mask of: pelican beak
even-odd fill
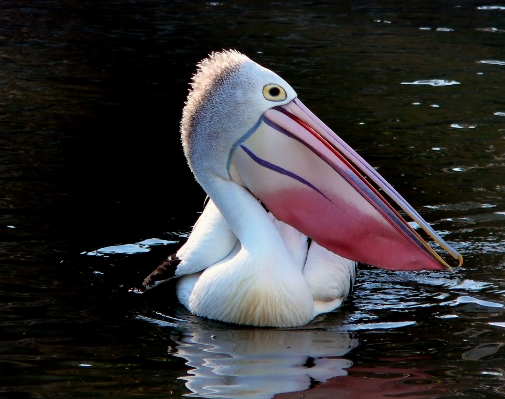
[[[389,270],[438,270],[451,268],[382,196],[379,190],[390,197],[398,206],[461,265],[463,257],[449,246],[396,191],[382,176],[298,100],[294,99],[290,103],[267,110],[255,126],[235,144],[229,160],[229,173],[234,181],[244,186],[269,209],[276,218],[289,224],[327,249],[349,259]]]

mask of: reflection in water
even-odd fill
[[[189,372],[190,376],[183,377],[189,390],[200,396],[210,398],[270,398],[279,393],[302,391],[308,389],[313,382],[324,382],[333,377],[348,375],[345,369],[352,367],[352,362],[341,357],[357,346],[359,342],[346,333],[324,330],[311,330],[307,329],[297,330],[275,329],[246,329],[230,326],[225,329],[212,329],[193,323],[187,323],[178,336],[176,331],[171,338],[178,344],[175,356],[187,359],[187,365],[193,368]]]
[[[440,397],[444,397],[443,393],[447,391],[431,377],[420,370],[414,369],[390,368],[352,368],[352,375],[348,375],[341,378],[336,378],[329,381],[316,387],[307,393],[303,393],[302,397],[307,399],[314,398],[353,398],[366,399],[389,398],[401,398],[418,399]],[[301,394],[297,394],[286,394],[277,396],[276,399],[299,399]]]
[[[370,367],[354,366],[352,361],[342,358],[358,346],[358,340],[340,329],[336,330],[325,323],[314,327],[294,330],[280,329],[249,328],[209,321],[185,314],[184,320],[176,319],[159,314],[154,318],[137,316],[142,320],[172,329],[171,338],[176,347],[169,350],[170,355],[185,359],[190,369],[187,375],[179,378],[184,380],[193,397],[214,398],[242,398],[269,399],[274,397],[279,399],[310,398],[377,398],[398,397],[421,398],[447,393],[447,386],[440,380],[419,368],[391,367]],[[383,346],[380,364],[385,361],[404,366],[418,361],[424,356],[395,354],[387,346]],[[477,359],[491,355],[499,350],[502,344],[489,344],[474,349],[463,355],[464,359]],[[383,329],[378,325],[376,332]],[[395,328],[402,327],[400,322]]]

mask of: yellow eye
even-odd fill
[[[263,94],[266,99],[272,101],[276,101],[276,102],[285,100],[287,97],[287,95],[284,89],[278,85],[274,84],[269,84],[264,86],[263,90]]]

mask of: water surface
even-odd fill
[[[199,397],[299,398],[342,397],[501,397],[504,393],[505,263],[505,96],[504,4],[454,1],[402,2],[321,2],[299,1],[250,4],[246,2],[143,2],[4,1],[0,18],[0,182],[0,396],[5,398],[102,397],[180,397],[189,393]],[[453,272],[392,273],[361,265],[354,293],[340,310],[318,318],[302,329],[257,329],[227,325],[190,316],[171,295],[148,299],[130,292],[165,256],[178,250],[199,214],[205,195],[190,175],[180,147],[178,125],[188,85],[196,63],[211,51],[234,47],[284,77],[297,91],[302,101],[385,176],[444,238],[466,257],[464,265]]]

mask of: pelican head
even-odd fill
[[[229,180],[229,158],[237,142],[251,129],[257,124],[263,113],[274,106],[287,104],[296,97],[296,93],[287,82],[271,71],[259,65],[237,51],[231,50],[213,54],[198,64],[198,71],[193,78],[192,87],[183,112],[181,127],[183,147],[190,166],[199,181],[209,175],[216,175]]]
[[[379,193],[379,189],[389,196],[432,237],[455,258],[462,259],[373,168],[357,154],[339,137],[301,103],[292,87],[275,73],[259,65],[237,51],[231,50],[212,54],[199,64],[183,113],[181,125],[183,147],[190,166],[198,181],[213,200],[234,233],[240,239],[240,228],[235,226],[242,219],[228,191],[231,186],[240,186],[255,198],[261,201],[274,216],[309,237],[323,247],[344,257],[386,269],[399,270],[442,269],[450,267]]]

